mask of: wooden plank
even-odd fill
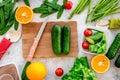
[[[54,57],[67,57],[65,56],[70,57],[77,57],[78,55],[78,45],[77,30],[77,23],[74,21],[71,21],[67,22],[48,22],[42,35],[35,53],[34,58],[39,58]],[[55,55],[52,49],[51,38],[51,30],[53,25],[56,25],[54,24],[59,24],[63,26],[63,25],[68,24],[70,25],[71,29],[71,40],[70,53],[67,55],[61,54],[63,55],[57,56]],[[42,23],[40,22],[30,22],[32,23],[22,25],[22,42],[23,54],[24,58],[26,58],[29,52],[30,48],[31,47],[35,37],[39,30]]]

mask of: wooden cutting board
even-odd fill
[[[18,75],[17,70],[14,64],[10,64],[0,67],[0,75],[7,74],[11,75],[14,79],[15,80],[19,80],[19,76]],[[7,80],[8,80],[8,79],[7,78]]]
[[[38,46],[34,55],[34,58],[39,58],[54,57],[64,57],[62,56],[67,57],[65,56],[70,57],[77,57],[78,55],[78,45],[77,30],[77,23],[74,21],[70,21],[68,22],[48,22],[43,33],[40,41],[39,42]],[[51,38],[51,30],[53,26],[54,25],[56,24],[59,24],[63,26],[63,25],[68,24],[70,25],[71,29],[71,42],[70,42],[71,44],[70,49],[70,53],[67,55],[65,55],[63,54],[59,56],[55,55],[52,49]],[[33,42],[35,37],[39,30],[42,23],[43,22],[32,22],[28,24],[23,24],[22,27],[22,42],[23,54],[24,58],[26,58],[28,54]]]

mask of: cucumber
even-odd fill
[[[115,66],[119,68],[120,68],[120,55],[119,55],[115,62]]]
[[[63,38],[62,36],[63,40],[62,38],[63,42],[63,43],[62,47],[63,45],[62,49],[63,47],[63,52],[64,54],[68,54],[70,51],[70,39],[71,33],[70,26],[68,25],[64,25],[63,30],[63,36],[62,34]]]
[[[120,33],[118,33],[112,43],[109,49],[108,50],[107,54],[106,55],[109,59],[113,59],[116,55],[119,49],[120,45]]]
[[[61,43],[61,39],[62,31],[62,27],[61,26],[56,24],[56,26],[55,24],[52,28],[51,34],[52,40],[52,47],[53,51],[56,55],[60,55],[62,52],[61,46],[62,48]]]
[[[103,35],[103,33],[99,32],[95,33],[94,35],[87,37],[84,38],[91,44],[94,44],[102,39]]]
[[[26,76],[27,78],[26,73],[26,68],[32,63],[30,62],[26,62],[26,63],[22,71],[22,76],[21,74],[22,80],[26,80]]]

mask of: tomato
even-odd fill
[[[87,36],[91,36],[92,34],[92,30],[88,29],[87,28],[84,32],[84,35]]]
[[[89,43],[85,41],[82,43],[82,47],[85,49],[88,49],[89,47]]]
[[[58,76],[62,76],[64,72],[62,68],[57,68],[55,72],[56,75]]]
[[[74,4],[70,1],[67,1],[65,4],[65,9],[71,9],[73,5]]]

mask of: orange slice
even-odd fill
[[[98,55],[94,57],[93,57],[91,62],[91,66],[93,70],[99,73],[103,73],[107,71],[109,68],[110,64],[110,60],[104,55]]]
[[[33,18],[33,11],[32,10],[29,6],[23,5],[19,7],[18,7],[17,11],[16,9],[15,17],[18,22],[22,24],[26,24],[30,22]]]

